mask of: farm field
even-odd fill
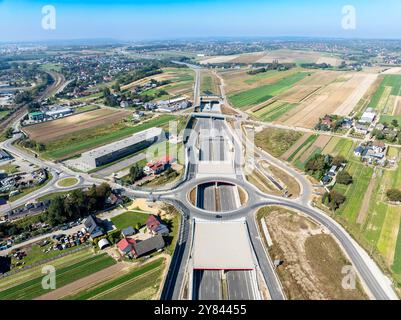
[[[163,73],[154,75],[143,79],[138,80],[130,84],[121,87],[122,91],[130,90],[136,86],[143,85],[151,80],[162,81],[169,81],[169,83],[165,85],[155,88],[144,91],[143,94],[150,96],[156,96],[159,92],[163,90],[169,94],[155,98],[155,100],[159,100],[171,98],[178,96],[184,95],[188,97],[188,98],[192,98],[193,84],[195,77],[194,73],[191,69],[187,68],[163,68]]]
[[[265,85],[241,92],[234,94],[228,95],[229,100],[234,107],[242,109],[247,109],[252,106],[258,104],[262,103],[282,93],[299,81],[305,78],[310,73],[304,72],[299,72],[284,78],[274,83]]]
[[[109,126],[103,126],[93,129],[88,129],[80,131],[67,135],[63,135],[61,139],[45,144],[47,150],[41,155],[47,158],[62,160],[78,155],[85,151],[113,142],[127,137],[138,132],[154,127],[160,127],[166,125],[170,121],[171,121],[177,118],[171,115],[162,115],[138,125],[130,125],[122,122]]]
[[[298,126],[308,128],[313,128],[318,122],[320,118],[327,114],[336,114],[342,116],[346,116],[352,113],[371,86],[375,83],[377,75],[358,73],[347,73],[328,71],[321,71],[311,76],[307,85],[302,82],[302,90],[306,90],[304,86],[309,86],[311,91],[304,91],[310,95],[305,96],[301,90],[302,95],[300,96],[303,100],[294,108],[280,117],[277,121],[284,124],[292,126]],[[276,98],[279,99],[288,99],[288,96]],[[321,88],[317,89],[316,86],[320,84]],[[327,81],[322,82],[323,79]]]
[[[369,252],[373,252],[376,259],[383,268],[389,270],[396,282],[401,285],[401,207],[389,204],[386,197],[386,191],[391,188],[401,189],[401,165],[394,169],[375,168],[364,165],[353,153],[357,143],[350,140],[333,136],[319,152],[335,156],[340,155],[345,157],[348,161],[346,169],[352,176],[354,182],[348,186],[336,184],[333,188],[346,196],[346,201],[335,213],[333,217],[346,227],[351,233]],[[299,152],[292,162],[298,167],[297,162],[306,152],[310,153],[321,136],[313,144],[309,142],[309,146],[303,153]],[[399,148],[391,147],[388,151],[388,157],[399,160],[401,155]]]
[[[67,297],[66,300],[149,300],[155,297],[160,285],[161,277],[165,264],[164,259],[158,259],[142,266],[131,269],[121,276],[112,279]]]
[[[338,57],[332,55],[319,52],[296,50],[279,49],[267,52],[261,52],[241,54],[237,55],[219,56],[208,57],[200,59],[200,64],[238,63],[271,63],[275,60],[279,60],[282,63],[319,63],[317,64],[325,63],[330,64],[334,67],[340,65],[342,60]]]
[[[99,110],[91,111],[80,114],[74,115],[60,119],[24,127],[24,130],[28,135],[30,139],[42,143],[47,143],[58,139],[62,137],[82,130],[96,128],[94,127],[116,123],[132,114],[129,112],[120,110],[100,109]]]
[[[401,102],[399,97],[401,96],[401,75],[385,75],[382,79],[380,85],[373,96],[368,106],[369,107],[377,110],[389,115],[401,115]]]
[[[267,104],[253,111],[249,112],[258,119],[262,121],[268,122],[272,122],[276,120],[291,110],[296,107],[296,104],[293,104],[281,101],[275,101],[271,103],[268,102]]]
[[[60,287],[108,267],[116,263],[110,256],[103,254],[102,255],[90,256],[85,259],[68,266],[61,266],[57,269],[56,280],[57,286]],[[0,291],[0,300],[30,300],[39,296],[47,292],[42,287],[41,283],[43,276],[39,271],[36,277],[7,288],[4,290]]]

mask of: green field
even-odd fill
[[[384,123],[391,124],[391,123],[393,120],[397,120],[400,126],[401,124],[401,116],[382,115],[380,118],[380,123]]]
[[[121,230],[130,226],[136,228],[137,224],[139,223],[143,226],[146,222],[150,214],[139,211],[128,211],[115,217],[111,218],[111,220],[116,227],[117,229]]]
[[[292,104],[284,102],[277,101],[253,113],[252,114],[257,117],[260,121],[270,122],[274,121],[278,119],[282,116],[289,111],[293,109],[298,105],[296,104]]]
[[[375,109],[382,110],[386,104],[388,100],[390,95],[397,96],[401,96],[401,75],[386,75],[383,79],[379,87],[373,96],[368,106],[369,107]],[[386,88],[391,88],[389,89]]]
[[[353,177],[354,182],[348,186],[336,184],[335,190],[344,194],[347,198],[345,203],[336,212],[334,217],[339,220],[367,251],[372,252],[375,258],[383,268],[391,271],[393,278],[399,286],[401,283],[401,207],[388,204],[385,193],[388,189],[393,188],[401,189],[401,164],[394,170],[384,169],[379,167],[375,169],[364,164],[352,154],[356,145],[353,141],[345,139],[340,139],[330,153],[333,156],[342,155],[349,161],[347,165],[346,169]],[[400,150],[395,148],[390,148],[388,155],[397,159]],[[372,190],[368,193],[369,188]]]
[[[139,299],[147,300],[152,298],[157,291],[160,285],[160,280],[164,265],[163,259],[159,259],[155,261],[134,269],[123,275],[117,278],[104,282],[101,284],[87,289],[74,295],[67,297],[66,300],[116,300]]]
[[[229,95],[229,99],[233,106],[237,108],[243,108],[258,104],[268,100],[273,97],[278,95],[284,92],[296,83],[301,80],[305,78],[310,73],[304,72],[299,72],[278,81],[272,84],[265,85],[255,88],[238,93]]]
[[[115,260],[106,254],[93,256],[69,266],[65,267],[56,268],[56,286],[60,288],[70,283],[106,268],[116,263]],[[40,296],[48,292],[49,291],[42,288],[43,273],[39,272],[37,277],[6,289],[0,292],[0,300],[30,300]]]
[[[97,147],[122,139],[139,132],[154,127],[159,127],[168,124],[168,122],[176,119],[176,117],[171,115],[163,115],[157,118],[152,119],[142,124],[134,126],[124,126],[117,130],[112,130],[113,126],[106,127],[113,131],[102,130],[99,132],[93,129],[89,130],[84,130],[67,136],[62,139],[46,144],[46,150],[43,154],[44,157],[54,159],[65,159],[72,156]]]

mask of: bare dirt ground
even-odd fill
[[[350,265],[339,246],[326,230],[307,218],[283,208],[271,207],[261,209],[258,213],[258,218],[265,218],[274,245],[269,249],[269,253],[273,260],[279,259],[283,262],[276,270],[284,288],[287,298],[291,300],[351,300],[368,299],[358,282],[355,289],[344,289],[342,283],[344,276],[342,272],[343,267]]]
[[[377,74],[370,74],[366,75],[361,75],[361,77],[355,77],[355,81],[360,82],[360,83],[348,98],[335,110],[334,114],[342,116],[346,116],[352,112],[357,104],[368,91],[369,89],[374,83],[377,80],[378,76]]]
[[[79,131],[92,128],[101,125],[106,125],[118,122],[130,115],[131,113],[127,111],[106,109],[100,109],[67,117],[60,119],[42,123],[26,127],[23,129],[31,139],[43,143],[55,140],[63,136]]]

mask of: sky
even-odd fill
[[[0,42],[21,41],[42,41],[60,39],[71,39],[110,38],[121,40],[174,39],[181,38],[234,36],[243,37],[266,37],[295,36],[349,38],[394,38],[401,39],[401,0],[319,0],[174,0],[12,0],[0,0]],[[355,10],[354,28],[348,23],[354,14],[348,10],[344,15],[342,10],[345,5],[351,5]],[[55,8],[55,16],[41,10],[49,4]],[[347,24],[344,29],[344,20]]]

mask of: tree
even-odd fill
[[[401,190],[395,189],[389,189],[386,193],[387,196],[390,201],[399,202],[401,202]]]
[[[393,127],[398,127],[399,125],[398,120],[397,119],[393,119],[391,123]]]
[[[144,176],[143,169],[136,164],[130,168],[130,176],[131,182],[134,182],[139,180]]]
[[[343,165],[341,164],[347,163],[347,160],[342,156],[337,156],[333,158],[332,163],[333,166],[338,166],[336,167]]]
[[[334,211],[336,210],[345,202],[346,198],[343,194],[334,190],[331,190],[329,194],[329,205],[330,209]]]
[[[351,184],[353,182],[353,178],[352,177],[347,171],[344,170],[339,172],[336,178],[336,182],[340,184],[347,185]]]

